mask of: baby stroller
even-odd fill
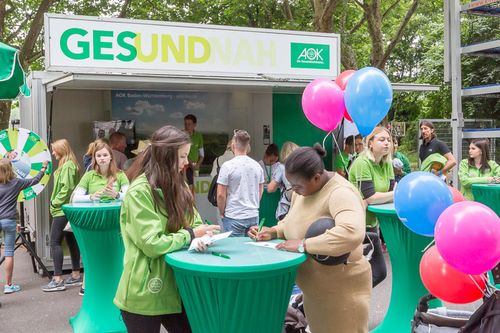
[[[421,298],[417,306],[412,324],[411,333],[458,333],[463,326],[467,323],[473,312],[467,311],[451,310],[444,307],[433,309],[429,309],[428,303],[430,300],[437,299],[433,295],[429,294]]]

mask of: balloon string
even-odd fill
[[[434,244],[435,240],[434,239],[421,251],[422,253],[426,251]]]
[[[479,285],[476,280],[471,276],[473,275],[468,274],[468,277],[472,280],[474,284],[481,292],[485,297],[489,297],[489,293],[486,288],[484,291]],[[482,280],[487,283],[488,282],[484,280],[485,278],[483,273],[481,276]]]
[[[331,131],[329,131],[325,137],[324,137],[322,145],[323,148],[326,152],[325,143],[327,138],[331,133],[332,135],[333,130]],[[334,137],[333,134],[332,137]]]

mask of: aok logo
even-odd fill
[[[330,69],[330,45],[322,44],[313,44],[295,43],[291,43],[291,68],[309,68],[326,69]]]
[[[7,133],[3,132],[5,133],[0,133],[0,139],[4,139],[7,138]]]

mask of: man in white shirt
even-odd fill
[[[256,161],[247,156],[250,146],[250,135],[245,130],[236,130],[232,139],[231,148],[234,153],[235,157],[222,165],[219,174],[217,182],[217,205],[222,221],[224,231],[233,231],[232,236],[245,236],[250,227],[258,224],[259,214],[259,204],[263,189],[264,179],[263,170]]]

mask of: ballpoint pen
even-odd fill
[[[262,229],[263,226],[265,221],[265,218],[262,218],[259,225],[256,237],[255,236],[255,241],[259,240],[258,239],[259,234]]]
[[[211,253],[212,255],[227,259],[231,259],[228,255],[221,253],[212,251]]]
[[[205,223],[209,225],[213,225],[213,223],[207,219],[205,219]]]

